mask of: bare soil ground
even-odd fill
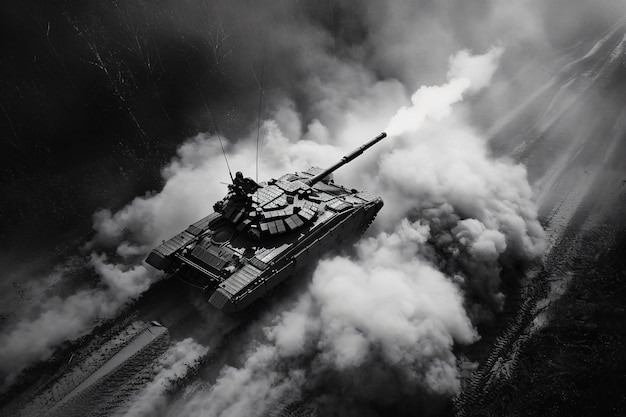
[[[475,378],[465,390],[458,409],[458,415],[586,415],[622,416],[626,411],[626,394],[623,388],[626,384],[626,316],[623,301],[626,297],[626,260],[623,255],[626,248],[626,218],[623,208],[626,201],[626,190],[615,196],[616,209],[602,215],[592,215],[598,208],[597,193],[591,193],[564,235],[563,240],[550,255],[543,278],[550,280],[567,273],[569,284],[561,296],[554,299],[545,307],[547,323],[537,326],[536,315],[528,315],[527,329],[516,338],[521,342],[517,349],[510,347],[498,358],[507,371],[498,373],[498,366],[488,361],[481,369],[480,375],[488,379]],[[584,222],[584,216],[593,221]],[[546,285],[546,296],[550,289]]]
[[[15,395],[6,395],[10,400],[0,409],[1,415],[14,416],[33,416],[110,415],[117,409],[124,406],[124,401],[143,386],[150,378],[152,371],[151,366],[169,345],[169,336],[166,328],[135,321],[125,326],[123,320],[108,331],[100,332],[88,342],[73,348],[66,361],[61,351],[58,356],[63,356],[64,362],[57,365],[56,369],[36,367],[30,372],[34,376],[40,376],[27,389]]]
[[[548,236],[548,250],[542,268],[528,275],[522,289],[521,302],[515,315],[496,339],[486,360],[466,379],[462,393],[455,400],[456,416],[475,415],[591,415],[620,416],[626,412],[626,349],[626,316],[624,306],[626,295],[626,174],[619,158],[626,141],[617,135],[610,144],[614,152],[607,154],[604,147],[574,153],[570,158],[561,158],[566,164],[553,166],[538,183],[549,184],[541,208]],[[592,147],[598,143],[585,143],[585,147]]]

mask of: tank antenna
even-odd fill
[[[229,174],[232,183],[234,183],[234,179],[231,171],[227,157],[223,143],[219,129],[215,120],[216,119],[212,117],[221,148],[226,164]]]
[[[221,148],[231,180],[234,184],[234,181],[230,167],[227,158],[220,132],[217,123],[216,119],[212,111],[210,106],[207,102],[203,93],[195,76],[193,76],[193,71],[192,73],[193,78],[202,98],[205,109],[208,111],[214,126],[216,133],[218,137]],[[188,64],[189,66],[189,62],[187,59]]]
[[[263,91],[264,70],[265,60],[266,44],[266,40],[264,43],[262,57],[261,75],[260,82],[252,65],[252,69],[253,75],[256,81],[259,88],[259,101],[258,114],[257,127],[256,150],[256,180],[258,183],[259,169],[260,140],[261,120],[262,104],[264,89]]]

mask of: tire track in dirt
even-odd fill
[[[152,376],[154,363],[169,346],[169,335],[166,328],[153,326],[148,328],[122,349],[94,373],[59,402],[47,415],[51,417],[74,416],[107,416],[116,412],[125,405],[126,401],[141,389]]]

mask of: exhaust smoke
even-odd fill
[[[305,292],[263,328],[264,340],[254,340],[238,366],[225,366],[215,384],[172,406],[171,415],[206,415],[237,416],[245,409],[247,414],[261,415],[286,402],[301,398],[306,403],[338,412],[413,403],[420,392],[427,398],[453,396],[460,388],[453,345],[472,343],[479,338],[475,327],[501,308],[504,296],[499,290],[501,262],[506,257],[522,260],[536,259],[543,251],[543,229],[539,226],[524,168],[505,159],[495,160],[490,157],[485,140],[469,125],[459,105],[464,95],[477,93],[488,84],[503,50],[494,47],[485,55],[475,56],[463,51],[450,59],[450,81],[439,87],[420,87],[411,98],[412,105],[400,109],[387,128],[394,137],[378,158],[358,167],[351,180],[365,177],[377,179],[368,186],[383,195],[386,203],[378,233],[357,243],[355,256],[335,256],[320,262]],[[314,145],[306,140],[294,144],[300,156]]]

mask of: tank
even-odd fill
[[[227,195],[215,204],[213,212],[154,249],[145,260],[148,264],[206,292],[210,303],[218,309],[228,313],[239,313],[298,271],[317,262],[324,253],[343,244],[353,243],[368,227],[384,204],[382,199],[367,192],[350,189],[334,183],[331,173],[360,155],[387,135],[383,132],[327,169],[314,167],[302,172],[290,173],[260,184],[238,172],[229,187]]]

